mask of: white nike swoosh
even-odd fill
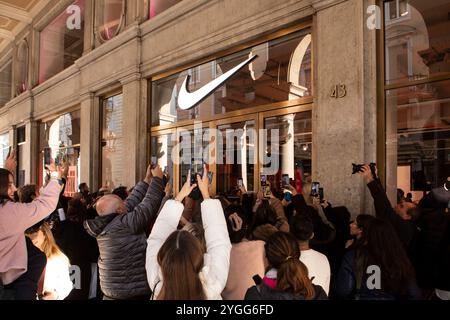
[[[190,76],[186,76],[178,95],[178,105],[180,109],[184,110],[188,110],[202,102],[206,98],[214,91],[246,65],[248,64],[258,57],[256,54],[236,66],[220,76],[210,82],[199,89],[193,92],[189,92],[188,87]]]

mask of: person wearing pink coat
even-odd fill
[[[57,179],[58,174],[54,165],[48,167],[52,173],[52,179],[41,191],[40,196],[30,203],[17,203],[13,202],[13,195],[16,190],[13,175],[11,172],[15,170],[17,163],[13,152],[11,152],[5,162],[5,169],[0,168],[0,284],[3,292],[7,292],[16,299],[26,299],[25,297],[31,298],[30,291],[37,290],[37,283],[33,284],[29,274],[27,274],[29,262],[29,248],[24,234],[25,230],[31,227],[45,218],[53,212],[56,208],[61,189],[61,183]],[[27,295],[20,291],[28,291]]]

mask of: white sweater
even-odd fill
[[[201,210],[207,250],[204,256],[204,265],[199,275],[201,281],[202,281],[205,294],[208,300],[221,300],[221,293],[226,285],[230,262],[230,257],[231,245],[229,237],[222,207],[219,200],[211,199],[201,202]],[[168,200],[165,204],[158,216],[147,242],[146,265],[147,278],[149,283],[150,289],[155,289],[154,298],[158,296],[162,286],[162,275],[160,267],[157,261],[157,255],[160,249],[170,234],[176,230],[184,208],[180,202],[173,200]]]
[[[329,292],[330,278],[331,274],[329,262],[326,256],[319,252],[312,249],[306,250],[301,250],[300,261],[304,263],[308,270],[308,275],[310,279],[314,277],[312,281],[313,284],[321,286],[328,296]]]
[[[66,256],[53,256],[47,260],[44,282],[43,291],[56,292],[57,296],[57,300],[62,300],[68,296],[73,288],[73,284],[71,280],[69,271],[70,265]]]

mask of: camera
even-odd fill
[[[359,172],[362,172],[362,166],[363,168],[364,164],[358,164],[352,163],[352,174],[355,174]],[[370,163],[369,166],[373,177],[376,178],[376,164],[374,163]]]

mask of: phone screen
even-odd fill
[[[263,186],[262,188],[263,192],[263,196],[266,198],[269,198],[270,196],[271,191],[269,186]]]
[[[285,186],[289,185],[290,184],[289,175],[285,174],[283,174],[282,177],[282,185]]]
[[[261,175],[261,185],[265,185],[267,181],[267,179],[266,175]]]
[[[319,192],[318,192],[320,200],[323,200],[324,199],[324,195],[323,188],[319,188]]]
[[[318,196],[319,194],[320,183],[318,182],[312,182],[311,193],[312,196]]]
[[[47,147],[48,148],[44,148],[44,165],[50,165],[51,163],[52,158],[51,157],[51,148]]]

